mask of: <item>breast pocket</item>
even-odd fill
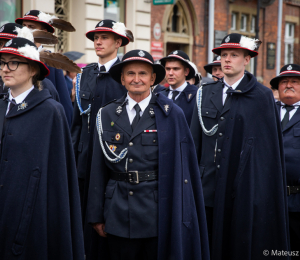
[[[300,128],[294,128],[293,133],[294,137],[293,144],[293,148],[300,149]]]
[[[84,91],[80,90],[79,93],[80,98],[85,100],[89,100],[91,95],[91,93],[87,91]]]
[[[143,133],[142,136],[142,145],[143,147],[142,158],[146,160],[157,160],[158,158],[158,140],[157,133]]]
[[[202,117],[212,118],[216,118],[217,114],[218,111],[216,109],[203,107],[201,109],[201,113]]]

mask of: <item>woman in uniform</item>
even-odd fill
[[[62,105],[52,99],[48,91],[39,89],[39,81],[49,74],[49,70],[39,59],[39,52],[34,43],[24,38],[14,38],[6,43],[0,51],[0,73],[5,84],[10,89],[6,96],[0,101],[0,228],[0,259],[18,259],[42,260],[52,259],[71,260],[84,259],[83,239],[77,178],[75,163],[66,117]]]

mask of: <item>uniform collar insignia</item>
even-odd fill
[[[193,94],[189,94],[188,97],[188,99],[191,99],[192,95]]]
[[[28,102],[27,104],[24,100],[18,107],[17,111],[22,110],[23,110],[28,107]]]
[[[155,114],[154,109],[151,107],[150,106],[149,113],[152,118]]]
[[[167,104],[163,106],[165,107],[164,108],[167,113],[169,109],[169,105]]]
[[[121,114],[122,110],[122,106],[118,106],[116,110],[116,112],[119,116]]]

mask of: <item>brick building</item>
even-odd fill
[[[209,0],[176,0],[175,4],[163,5],[151,5],[151,42],[152,54],[157,57],[167,55],[171,50],[180,49],[188,53],[191,59],[197,66],[202,75],[206,76],[203,66],[209,62],[208,57],[208,33],[208,29]],[[236,32],[254,38],[256,34],[257,0],[215,0],[214,17],[214,46],[218,46],[221,40],[226,34]],[[256,76],[264,85],[269,86],[269,82],[276,74],[277,23],[278,19],[278,0],[264,0],[260,2],[259,25],[259,39],[263,42],[260,47],[257,62]],[[300,0],[283,0],[282,17],[281,58],[281,66],[287,63],[300,63],[299,36]],[[156,37],[154,26],[158,27],[158,23],[161,27],[161,38]],[[247,69],[254,74],[254,59],[252,59],[251,64],[248,65]],[[157,42],[161,42],[162,50],[155,49],[153,45],[158,45]]]

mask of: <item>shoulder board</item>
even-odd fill
[[[81,69],[84,69],[93,67],[98,63],[92,63],[90,64],[89,64],[86,66]]]
[[[117,99],[115,99],[111,101],[102,106],[102,108],[105,107],[111,103],[115,102]]]
[[[205,87],[205,86],[218,83],[220,81],[216,81],[212,82],[205,82],[200,85],[204,87]]]

